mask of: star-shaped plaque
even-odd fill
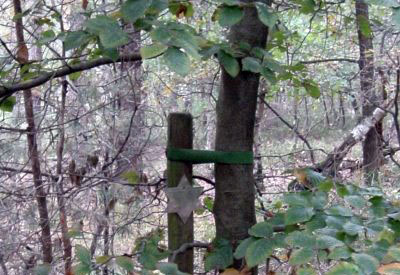
[[[165,192],[168,198],[167,213],[177,213],[183,222],[186,223],[192,212],[200,207],[200,203],[198,199],[204,189],[201,187],[193,187],[185,175],[183,175],[177,187],[166,188]]]

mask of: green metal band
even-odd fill
[[[195,164],[206,163],[212,163],[235,164],[253,164],[253,152],[250,151],[236,152],[210,151],[211,150],[198,150],[175,148],[167,148],[167,159],[171,161],[175,161],[188,162]]]

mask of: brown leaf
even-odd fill
[[[29,58],[29,52],[27,46],[24,44],[20,44],[18,47],[17,53],[16,58],[17,56],[17,61],[21,64],[26,64],[28,62]]]
[[[390,275],[391,274],[398,274],[398,273],[400,270],[400,263],[392,263],[390,264],[382,265],[378,268],[377,272],[380,274]]]

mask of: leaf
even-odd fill
[[[302,192],[300,193],[289,193],[284,195],[283,200],[285,203],[292,207],[297,207],[295,206],[304,207],[310,207],[311,205],[310,201],[309,200],[309,196],[306,196],[310,194],[309,192]]]
[[[269,222],[261,222],[252,226],[248,231],[249,235],[256,237],[271,237],[273,233],[273,229]]]
[[[345,262],[340,262],[332,268],[325,274],[328,275],[358,275],[360,274],[360,270],[357,265],[351,263]]]
[[[306,14],[313,13],[315,8],[316,4],[314,0],[303,0],[301,3],[301,7],[300,12]]]
[[[345,201],[355,208],[362,208],[366,206],[367,202],[365,199],[360,196],[356,195],[353,195],[349,196],[345,196]]]
[[[308,248],[312,248],[316,245],[316,241],[315,237],[311,234],[306,232],[307,231],[294,231],[287,236],[285,240],[287,244],[291,246],[292,247]]]
[[[229,266],[233,263],[233,256],[232,247],[229,241],[224,239],[216,239],[213,243],[214,249],[206,256],[205,263],[205,269],[207,272],[214,269],[224,269]]]
[[[328,258],[334,260],[336,260],[347,259],[351,257],[351,253],[350,249],[346,246],[340,246],[342,247],[337,247],[330,251]]]
[[[266,4],[258,2],[255,3],[257,9],[258,15],[259,18],[262,23],[268,27],[271,28],[274,26],[278,19],[278,18],[270,9]]]
[[[352,258],[359,267],[367,274],[371,274],[375,272],[379,266],[379,261],[374,257],[370,255],[362,253],[356,254],[358,253],[353,253],[352,256]]]
[[[51,265],[47,263],[43,263],[45,264],[40,264],[35,267],[34,270],[34,274],[37,275],[46,275],[50,274],[51,270]]]
[[[343,206],[339,205],[336,205],[324,211],[328,215],[336,216],[349,217],[353,216],[353,214],[351,210]]]
[[[274,243],[272,240],[263,238],[256,241],[249,245],[248,249],[247,249],[245,257],[248,267],[253,267],[261,263],[267,259],[272,253],[274,248]]]
[[[131,184],[133,185],[138,183],[140,178],[138,174],[135,170],[131,170],[124,172],[121,176],[121,178],[126,180]]]
[[[125,20],[129,22],[133,23],[138,19],[143,16],[152,3],[152,0],[128,0],[122,5],[121,9],[122,15]]]
[[[4,111],[5,112],[12,112],[15,104],[16,104],[16,97],[14,96],[10,96],[5,99],[4,98],[0,104],[0,110]]]
[[[147,46],[144,46],[140,48],[140,54],[143,59],[147,59],[159,56],[160,55],[165,52],[168,48],[167,46],[157,43]]]
[[[393,7],[392,10],[392,19],[393,23],[398,27],[396,28],[400,28],[400,7]]]
[[[72,49],[78,48],[82,46],[89,41],[92,36],[88,33],[84,31],[76,31],[72,32],[67,32],[66,35],[63,40],[64,44],[65,50],[68,51]]]
[[[249,246],[253,243],[259,239],[252,237],[249,238],[247,238],[241,241],[239,245],[236,249],[234,253],[235,260],[236,259],[240,259],[246,256],[246,252]]]
[[[87,31],[95,35],[98,35],[101,43],[104,48],[115,48],[123,45],[129,42],[129,38],[127,34],[123,32],[121,28],[116,20],[110,17],[102,15],[99,15],[94,18],[89,19],[85,24]]]
[[[177,266],[175,263],[171,263],[161,262],[157,264],[157,269],[161,271],[161,273],[168,275],[184,275],[188,273],[184,273],[180,271],[179,271]]]
[[[309,267],[305,268],[301,268],[297,270],[297,275],[315,275],[317,274],[313,268]]]
[[[83,275],[90,274],[91,272],[91,270],[90,265],[86,265],[86,264],[81,263],[73,267],[74,275]]]
[[[123,268],[124,269],[128,271],[133,271],[134,267],[133,263],[131,258],[126,256],[119,256],[115,258],[116,262],[116,264]]]
[[[237,76],[240,70],[240,67],[238,61],[234,57],[222,50],[219,50],[218,54],[218,58],[221,64],[228,74],[233,78]]]
[[[242,59],[242,67],[243,71],[249,71],[255,73],[260,73],[262,68],[260,62],[257,58],[251,57],[247,57]]]
[[[76,255],[80,262],[83,264],[90,266],[91,262],[91,258],[90,251],[84,247],[80,245],[76,245],[75,248]]]
[[[208,196],[207,196],[203,199],[203,203],[205,207],[205,208],[211,212],[213,211],[214,201],[212,197]]]
[[[400,261],[400,248],[398,247],[391,247],[388,252],[388,255],[397,261]]]
[[[382,265],[378,268],[377,272],[380,274],[389,275],[399,275],[400,273],[400,263],[392,263],[390,264]]]
[[[169,10],[171,13],[172,14],[179,18],[185,17],[188,18],[193,16],[194,12],[193,6],[191,2],[187,1],[182,2],[175,0],[174,1],[170,1],[168,6]]]
[[[364,227],[360,225],[350,222],[346,222],[343,226],[344,231],[349,235],[354,236],[358,235],[359,233],[363,233],[364,231],[363,232]]]
[[[56,39],[56,35],[53,30],[48,30],[46,31],[45,31],[40,34],[41,36],[39,40],[38,39],[38,43],[42,45],[50,42]]]
[[[290,225],[308,221],[313,217],[315,213],[313,209],[314,208],[298,207],[291,207],[285,214],[285,223],[286,225]]]
[[[229,27],[240,22],[243,17],[244,13],[242,8],[237,6],[231,6],[223,5],[219,7],[220,11],[219,12],[219,16],[218,21],[221,26],[225,27]]]
[[[165,258],[169,255],[169,252],[161,250],[158,245],[160,241],[163,233],[157,230],[152,232],[150,236],[140,242],[136,246],[136,250],[140,252],[139,258],[139,262],[143,265],[144,268],[151,270],[157,269],[157,263],[161,260]]]
[[[307,263],[309,263],[314,255],[313,250],[310,248],[300,248],[302,249],[295,250],[291,255],[289,262],[292,265],[299,265]]]
[[[343,246],[344,246],[344,243],[341,241],[333,237],[326,235],[320,235],[316,237],[317,239],[317,245],[318,249],[332,249],[336,247]]]
[[[318,85],[314,82],[310,80],[307,80],[302,83],[302,84],[308,94],[312,97],[318,99],[320,96],[320,91]]]
[[[328,192],[334,187],[334,184],[332,180],[331,179],[327,179],[323,181],[317,185],[317,187],[319,191]]]
[[[102,265],[107,263],[112,259],[111,256],[104,255],[102,256],[98,256],[95,258],[96,264],[98,264]]]
[[[188,74],[190,70],[190,62],[189,58],[186,53],[182,52],[182,51],[175,47],[170,47],[164,54],[163,56],[166,63],[169,68],[175,72],[182,76],[184,76]]]

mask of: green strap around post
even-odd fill
[[[208,163],[236,164],[253,164],[253,152],[249,151],[237,152],[228,152],[218,151],[202,150],[198,150],[175,148],[167,148],[167,159],[173,161],[189,162],[193,164]]]

